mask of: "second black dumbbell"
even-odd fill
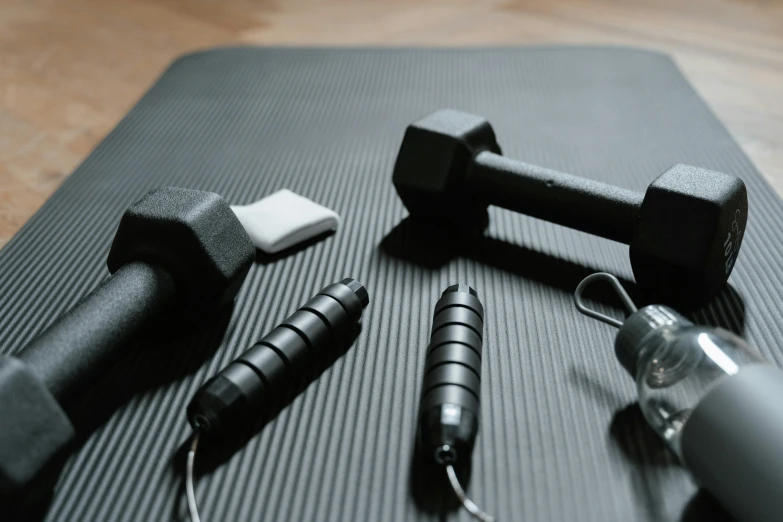
[[[214,193],[167,187],[152,191],[130,207],[123,216],[111,247],[107,264],[112,275],[49,326],[13,357],[0,355],[0,497],[12,496],[34,480],[48,464],[70,444],[76,434],[69,415],[73,408],[107,368],[119,360],[138,337],[156,323],[177,323],[184,319],[197,323],[233,302],[255,258],[255,250],[248,235],[226,201]]]
[[[735,176],[686,165],[676,165],[657,178],[644,194],[502,157],[491,125],[481,117],[452,110],[440,110],[414,123],[407,128],[394,168],[393,181],[399,195],[412,217],[439,221],[461,226],[474,226],[485,219],[487,206],[494,205],[630,245],[630,258],[637,284],[650,295],[667,302],[689,305],[701,303],[715,295],[725,284],[733,268],[742,240],[748,213],[747,192],[743,181]]]

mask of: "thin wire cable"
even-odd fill
[[[186,472],[186,492],[188,508],[190,515],[191,522],[200,522],[200,519],[195,496],[194,485],[194,460],[199,440],[200,432],[196,431],[194,434],[191,445],[187,455]]]
[[[574,301],[577,308],[583,314],[620,329],[624,323],[620,320],[610,317],[595,310],[586,307],[582,300],[582,295],[586,287],[596,280],[603,280],[610,283],[630,314],[636,312],[637,308],[619,281],[614,275],[608,273],[600,272],[588,276],[580,282],[575,291],[574,296]]]
[[[451,464],[446,464],[446,471],[453,490],[465,509],[477,520],[481,522],[495,522],[494,518],[483,511],[472,501],[468,497],[460,484],[454,468]]]

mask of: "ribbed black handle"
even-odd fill
[[[299,379],[313,361],[326,356],[330,348],[350,334],[369,302],[369,296],[363,285],[354,279],[346,279],[338,283],[327,286],[273,330],[210,380],[197,392],[188,408],[188,419],[195,428],[209,430],[239,420],[248,415],[258,416],[294,383]]]
[[[468,457],[478,430],[482,344],[484,311],[475,290],[466,285],[454,285],[445,290],[435,307],[430,343],[427,352],[420,410],[421,417],[420,428],[425,451],[431,454],[436,460],[453,461],[459,456]]]

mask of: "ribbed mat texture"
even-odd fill
[[[468,493],[500,521],[565,522],[716,520],[725,516],[665,451],[635,408],[635,386],[613,357],[614,329],[576,313],[571,294],[581,277],[601,269],[632,279],[627,246],[493,208],[486,236],[434,264],[436,254],[413,242],[405,211],[391,183],[392,166],[406,125],[437,108],[452,107],[488,117],[507,156],[642,191],[671,164],[686,163],[740,175],[749,188],[750,214],[744,243],[727,291],[694,318],[740,332],[768,358],[783,364],[782,203],[668,57],[636,49],[546,47],[489,49],[220,49],[184,56],[173,65],[0,254],[0,349],[12,354],[106,276],[105,259],[119,219],[126,207],[154,187],[168,185],[215,191],[234,204],[246,204],[285,187],[338,211],[345,221],[335,235],[288,256],[259,259],[245,283],[225,330],[212,326],[188,340],[135,351],[102,382],[93,396],[116,391],[115,381],[129,384],[128,396],[71,456],[62,472],[48,511],[48,520],[185,520],[181,449],[190,432],[183,411],[197,387],[327,284],[351,275],[366,284],[372,298],[355,344],[238,451],[197,478],[197,493],[204,521],[354,521],[469,520],[462,511],[430,509],[415,500],[412,459],[418,402],[433,307],[444,287],[460,281],[476,287],[486,310],[480,430]],[[134,374],[144,375],[145,386],[132,387]]]

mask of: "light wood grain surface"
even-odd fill
[[[546,44],[550,43],[631,45],[669,52],[776,190],[783,195],[783,0],[397,0],[322,0],[1,0],[0,5],[0,246],[4,245],[136,101],[175,57],[189,51],[227,44],[344,45],[413,45]]]

